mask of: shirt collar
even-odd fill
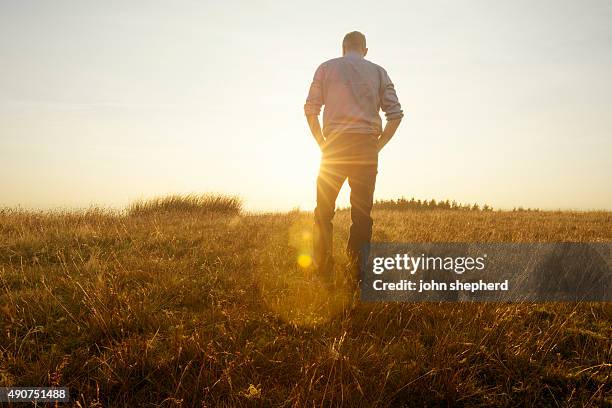
[[[344,57],[351,58],[357,58],[361,59],[364,58],[361,54],[356,51],[348,51],[344,56]]]

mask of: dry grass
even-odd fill
[[[128,215],[101,210],[59,214],[4,210],[0,214],[0,385],[60,385],[70,387],[74,406],[421,406],[425,405],[480,406],[610,406],[611,402],[612,304],[467,304],[447,303],[363,304],[348,314],[341,311],[347,292],[328,293],[317,277],[296,265],[297,256],[310,250],[311,214],[298,212],[262,215],[244,214],[237,211],[180,211],[182,204],[161,199],[155,204],[143,204]],[[612,237],[612,215],[606,212],[590,213],[543,212],[531,213],[436,211],[381,211],[374,213],[376,241],[472,241],[485,242],[610,241]],[[349,214],[341,211],[336,220],[338,258],[347,232]]]
[[[131,204],[128,208],[128,215],[137,216],[154,214],[171,212],[188,213],[203,213],[210,212],[235,214],[239,213],[242,207],[242,202],[238,197],[230,196],[205,194],[201,195],[189,194],[191,195],[172,195],[137,201]]]

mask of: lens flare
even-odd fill
[[[312,215],[307,213],[294,215],[287,227],[286,234],[281,234],[271,237],[270,247],[275,249],[269,252],[267,256],[258,259],[257,270],[259,293],[266,308],[283,320],[297,327],[315,327],[325,324],[341,314],[350,302],[353,296],[342,283],[335,285],[331,284],[327,276],[320,275],[314,267],[312,256]]]
[[[297,259],[297,262],[299,266],[303,268],[307,268],[311,266],[312,264],[312,257],[308,254],[300,254]]]

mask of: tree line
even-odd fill
[[[375,200],[373,209],[392,210],[450,210],[473,211],[491,211],[495,210],[488,204],[480,205],[476,203],[472,204],[460,203],[454,200],[443,200],[437,201],[434,199],[428,200],[424,200],[412,198],[408,199],[403,197],[398,199]],[[517,207],[511,211],[539,211],[536,209]]]

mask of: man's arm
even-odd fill
[[[324,103],[323,92],[323,85],[324,69],[322,64],[317,69],[314,75],[312,83],[309,90],[309,93],[304,106],[304,110],[311,132],[319,146],[322,147],[325,140],[318,118],[321,108]]]
[[[318,117],[318,115],[308,114],[310,115],[306,115],[307,120],[310,130],[316,141],[319,146],[322,147],[325,140],[322,131]]]
[[[384,68],[381,72],[382,76],[381,81],[381,107],[386,116],[387,122],[383,131],[378,140],[378,150],[380,151],[389,141],[394,135],[403,117],[403,113],[393,84]]]
[[[381,135],[378,140],[378,151],[380,151],[389,141],[394,135],[402,119],[401,116],[400,118],[388,120]]]

